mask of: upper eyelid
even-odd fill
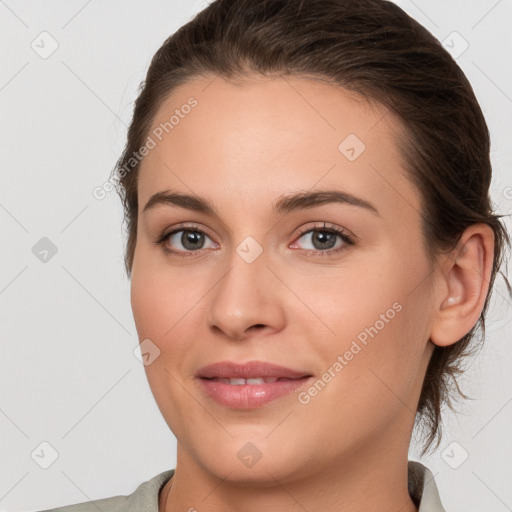
[[[172,228],[168,231],[164,231],[166,237],[170,235],[180,231],[196,231],[203,232],[211,237],[210,231],[206,228],[196,224],[188,225],[188,223],[179,223]]]
[[[340,232],[340,233],[351,237],[351,238],[358,239],[358,237],[349,230],[345,228],[331,223],[327,223],[323,221],[315,221],[317,222],[321,222],[325,225],[316,225],[304,228],[300,228],[298,234],[303,235],[311,231],[321,231],[319,230],[331,231],[329,230]]]
[[[310,231],[319,230],[323,229],[327,231],[330,230],[337,230],[347,234],[356,238],[358,238],[352,232],[343,227],[337,226],[332,223],[327,223],[324,221],[311,221],[314,222],[321,223],[324,225],[314,225],[302,228],[299,228],[297,235],[302,235],[307,233]],[[211,236],[209,229],[197,224],[188,225],[187,223],[180,223],[172,228],[170,231],[166,232],[166,237],[177,232],[185,230],[190,231],[199,231],[203,232],[209,236]]]

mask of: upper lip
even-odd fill
[[[291,379],[296,378],[300,378],[312,375],[306,371],[296,370],[266,362],[262,361],[254,360],[241,364],[229,361],[224,361],[218,362],[205,366],[199,370],[197,376],[201,378],[244,378],[244,379],[261,377],[276,378],[282,377]]]

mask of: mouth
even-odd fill
[[[298,378],[278,377],[264,377],[246,378],[248,379],[234,377],[230,378],[224,377],[214,377],[212,378],[200,377],[208,380],[236,386],[245,385],[260,385],[272,383],[277,382],[281,382],[301,380],[305,378],[312,376],[310,375],[306,375]]]
[[[207,396],[219,404],[232,409],[253,409],[264,405],[274,400],[285,397],[305,386],[313,377],[312,373],[260,361],[253,361],[243,364],[239,364],[227,361],[223,361],[202,368],[196,376],[202,390]]]

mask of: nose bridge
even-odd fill
[[[268,249],[264,248],[264,234],[258,235],[258,240],[253,236],[247,234],[248,229],[238,234],[241,240],[238,244],[232,246],[230,253],[226,257],[228,261],[229,272],[224,279],[225,283],[219,283],[222,287],[224,292],[246,295],[248,300],[259,301],[261,291],[257,285],[265,282],[268,278],[270,273],[267,267],[269,260],[269,254]]]
[[[269,263],[268,255],[261,245],[252,237],[246,237],[238,246],[234,247],[227,261],[227,270],[212,291],[207,314],[210,327],[216,326],[231,337],[242,337],[244,332],[253,325],[264,325],[279,329],[282,319],[282,311],[277,288],[270,281],[275,279],[272,273],[267,267]]]

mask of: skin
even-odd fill
[[[132,272],[131,299],[139,340],[149,339],[160,349],[160,356],[144,368],[157,404],[178,442],[175,475],[160,493],[159,510],[214,512],[277,510],[295,511],[312,510],[352,512],[374,510],[417,511],[407,492],[407,459],[414,417],[427,365],[435,344],[445,346],[458,341],[477,321],[485,300],[492,263],[493,235],[489,226],[478,224],[467,229],[455,251],[440,258],[435,269],[429,267],[420,223],[420,194],[406,178],[403,162],[393,141],[402,125],[382,106],[372,104],[338,87],[304,78],[266,78],[251,76],[241,85],[216,77],[199,77],[177,88],[161,105],[151,127],[158,127],[192,96],[199,102],[146,156],[140,166],[138,235]],[[235,410],[218,404],[204,395],[194,376],[202,366],[225,359],[242,363],[256,359],[306,371],[319,379],[365,328],[372,326],[397,302],[401,308],[308,404],[300,404],[297,392],[252,410]],[[379,214],[354,205],[331,203],[276,216],[271,204],[287,194],[333,188],[373,202]],[[184,257],[167,253],[153,241],[182,221],[207,231],[203,246]],[[216,217],[169,204],[142,211],[152,194],[165,190],[206,197],[219,212]],[[357,242],[336,253],[332,251],[345,243],[338,237],[334,248],[322,249],[327,254],[311,254],[311,250],[323,251],[311,234],[299,235],[298,228],[321,229],[324,222],[357,236]],[[356,134],[367,148],[352,162],[337,148],[348,134]],[[251,264],[240,257],[235,248],[250,235],[264,250]],[[236,453],[249,442],[257,447],[262,457],[252,468],[242,464]],[[163,242],[170,250],[186,252],[179,234]]]

